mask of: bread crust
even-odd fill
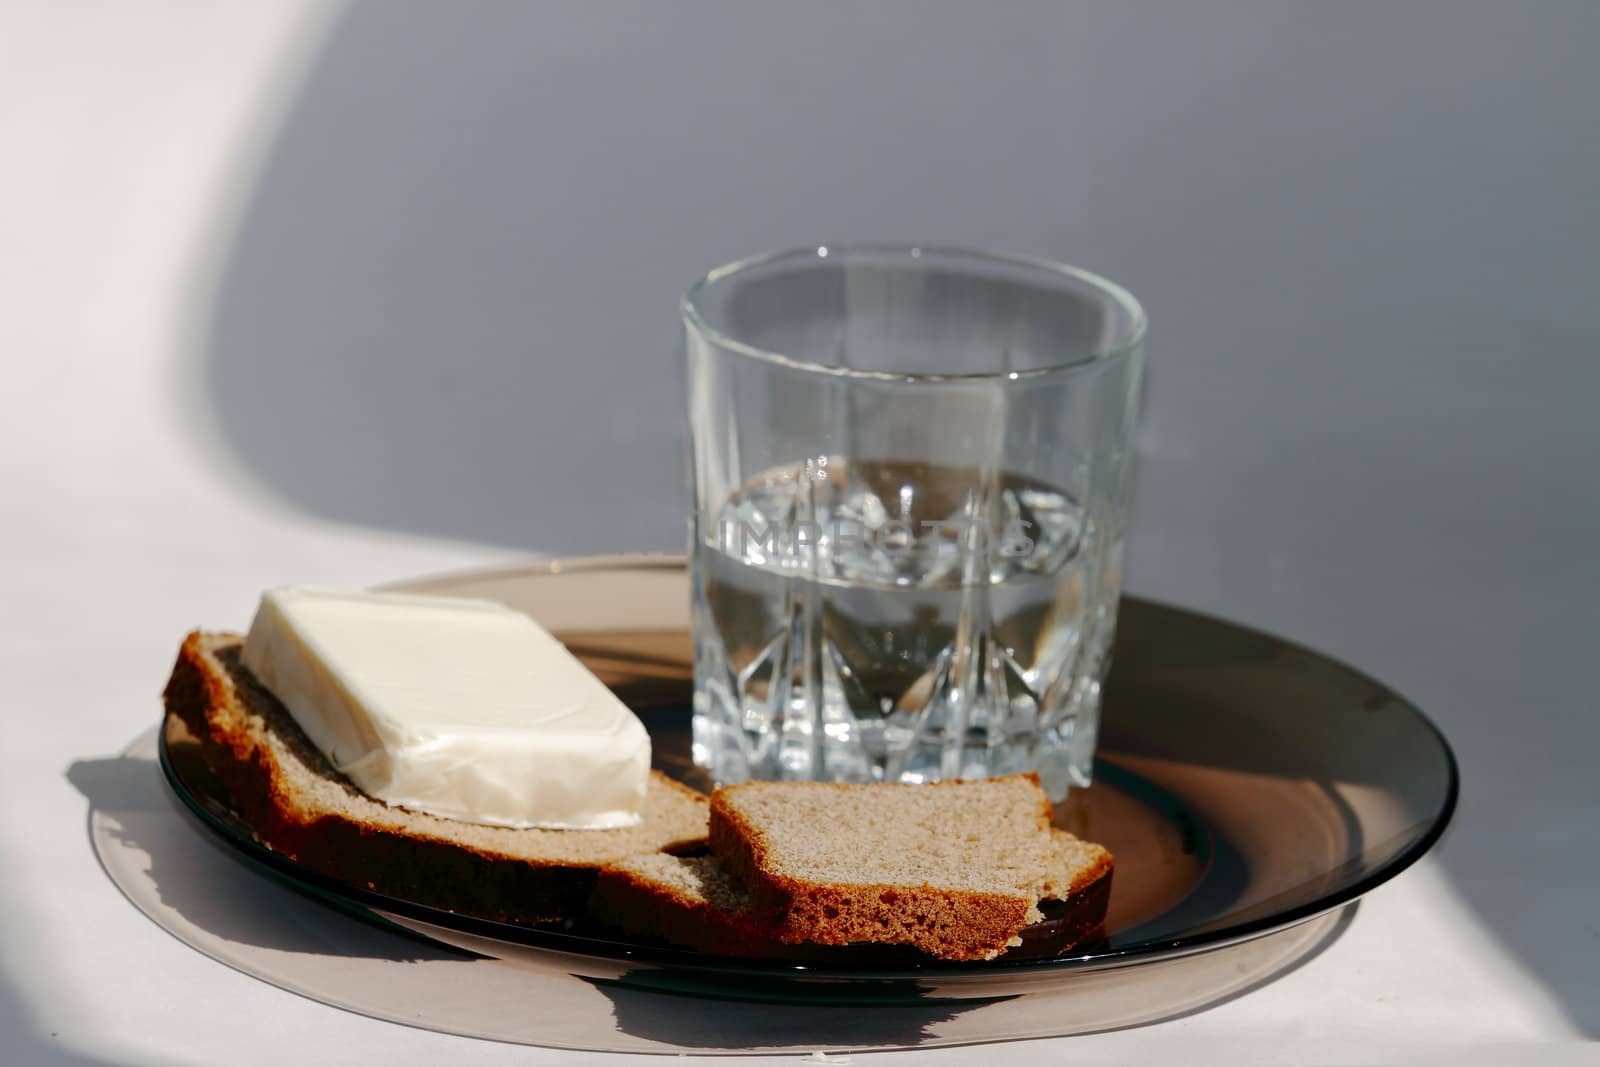
[[[331,766],[272,696],[237,662],[239,635],[193,632],[184,639],[163,696],[167,713],[180,719],[200,744],[204,759],[226,789],[234,809],[262,844],[326,875],[406,900],[494,919],[535,923],[579,913],[602,865],[641,852],[695,848],[704,844],[704,796],[653,771],[644,827],[625,830],[557,831],[478,827],[386,805],[361,793]]]

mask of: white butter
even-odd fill
[[[389,593],[351,593],[287,587],[265,593],[244,645],[242,662],[282,702],[315,745],[365,793],[392,804],[462,821],[519,828],[599,829],[637,825],[647,788],[651,742],[640,720],[552,636],[526,615],[489,601]]]

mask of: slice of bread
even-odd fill
[[[909,944],[931,955],[951,959],[991,959],[1015,943],[1021,929],[1042,917],[1037,905],[1051,883],[1051,808],[1034,774],[915,785],[749,782],[716,791],[710,807],[711,850],[750,893],[750,914],[786,943],[846,944],[856,942]]]
[[[320,872],[401,898],[496,919],[536,922],[578,913],[594,885],[598,868],[635,855],[704,845],[707,831],[707,798],[657,772],[652,772],[641,825],[616,830],[521,830],[449,820],[387,804],[363,794],[333,768],[280,703],[240,664],[240,635],[196,632],[185,638],[164,694],[165,707],[200,741],[206,761],[226,787],[236,811],[266,845]]]
[[[782,956],[792,952],[771,927],[758,921],[750,914],[748,891],[714,855],[682,857],[659,853],[632,857],[602,869],[589,908],[599,918],[632,934],[650,936],[712,954],[742,956]],[[1079,839],[1064,830],[1052,829],[1044,899],[1073,904],[1056,922],[1069,933],[1056,937],[1053,951],[1063,951],[1102,924],[1106,906],[1112,863],[1110,854],[1100,846]]]

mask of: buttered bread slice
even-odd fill
[[[409,900],[495,918],[536,922],[580,911],[601,866],[643,853],[691,848],[706,840],[707,802],[701,794],[650,771],[637,825],[600,830],[516,829],[444,818],[374,799],[340,774],[279,701],[241,662],[241,635],[195,631],[184,640],[163,697],[168,714],[179,718],[202,746],[206,761],[227,789],[234,808],[264,844],[324,873]]]

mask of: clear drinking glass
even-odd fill
[[[1144,313],[1130,293],[1085,271],[1039,260],[933,247],[829,246],[761,256],[712,271],[683,301],[691,430],[693,617],[695,646],[694,757],[721,784],[753,778],[920,782],[1037,769],[1053,799],[1090,780],[1102,682],[1115,626],[1145,325]]]

